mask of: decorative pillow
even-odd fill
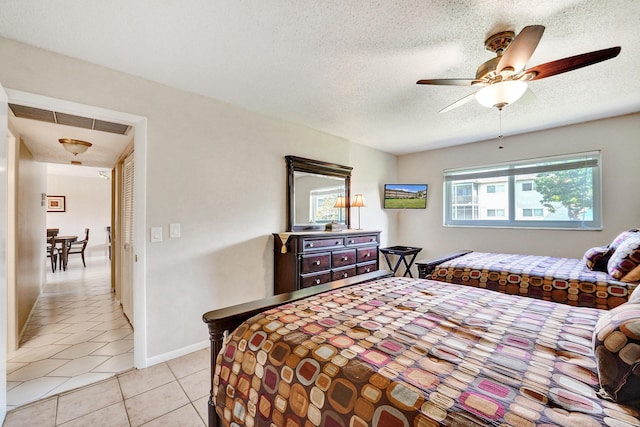
[[[608,247],[613,251],[614,251],[619,247],[622,242],[639,231],[638,229],[629,229],[631,230],[624,231],[617,236]]]
[[[640,304],[625,303],[609,311],[598,320],[593,335],[593,346],[597,364],[599,382],[603,390],[609,398],[617,402],[640,408]]]
[[[607,264],[607,272],[615,279],[630,282],[636,282],[640,280],[640,233],[633,233],[625,238],[614,251]]]
[[[607,272],[607,264],[610,258],[614,251],[608,247],[594,247],[587,250],[584,255],[583,258],[587,267],[591,270]]]

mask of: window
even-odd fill
[[[315,223],[322,224],[334,221],[340,222],[344,220],[343,215],[343,209],[338,209],[334,208],[338,195],[343,195],[344,189],[343,187],[329,187],[327,188],[315,189],[310,191],[310,214],[309,223]]]
[[[523,217],[542,217],[544,212],[543,209],[538,209],[524,208],[522,209],[523,213]]]
[[[544,158],[467,169],[445,170],[444,175],[444,225],[453,226],[560,228],[575,229],[601,229],[600,158],[600,151],[576,154]]]
[[[458,206],[454,208],[454,215],[456,219],[461,220],[472,220],[477,219],[477,207],[469,206]]]

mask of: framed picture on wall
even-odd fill
[[[47,212],[66,212],[66,196],[57,196],[47,195]]]

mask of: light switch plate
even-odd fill
[[[162,242],[162,227],[151,227],[151,242]]]
[[[179,238],[181,234],[180,225],[179,223],[171,223],[169,229],[169,237],[172,238]]]

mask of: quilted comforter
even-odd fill
[[[328,292],[261,313],[243,324],[226,338],[224,346],[217,359],[214,375],[214,403],[223,424],[229,426],[277,426],[410,427],[443,425],[466,426],[639,426],[639,411],[600,398],[596,366],[591,345],[593,328],[603,311],[421,279],[389,278]]]
[[[435,280],[495,290],[505,293],[525,296],[573,305],[606,309],[613,308],[627,301],[629,294],[637,287],[637,283],[627,283],[615,280],[605,272],[589,270],[582,259],[529,255],[495,253],[473,252],[445,262],[436,267],[430,277]]]

